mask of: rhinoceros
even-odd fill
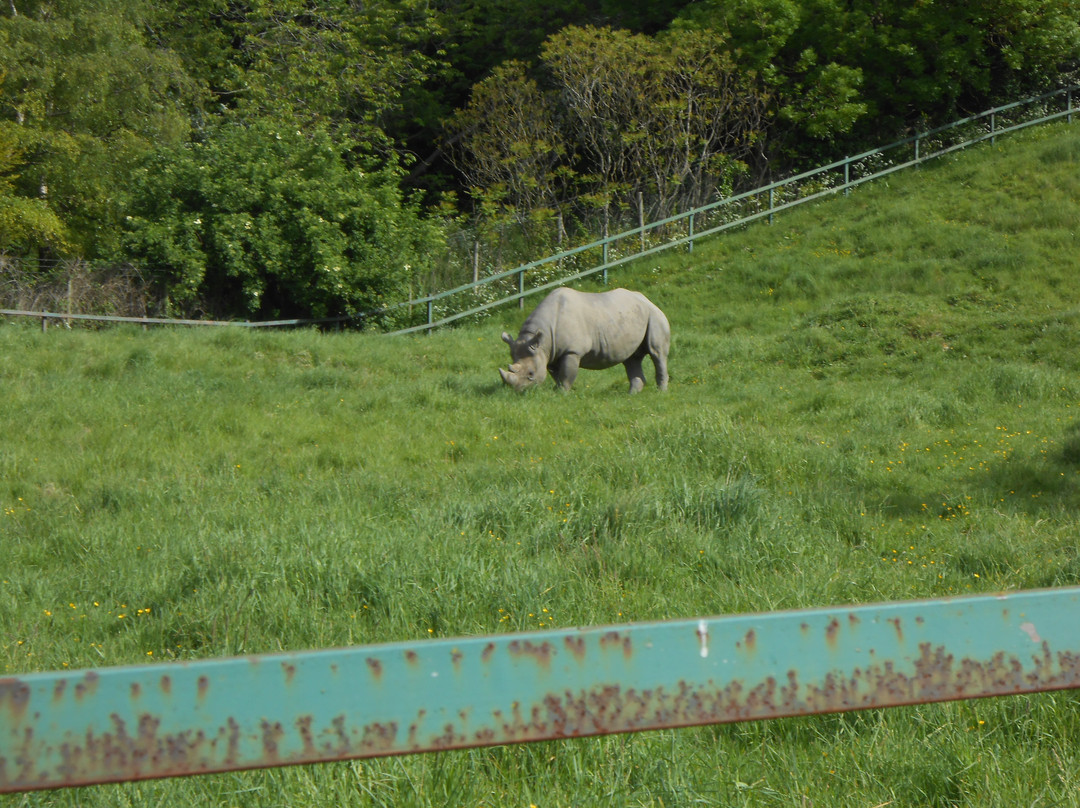
[[[550,371],[559,387],[568,391],[575,381],[579,368],[604,369],[621,363],[625,366],[632,394],[641,390],[646,384],[642,364],[645,355],[651,356],[655,368],[657,388],[665,391],[668,381],[667,356],[670,344],[670,325],[664,313],[641,293],[620,288],[602,293],[586,293],[567,288],[557,288],[548,295],[525,320],[516,340],[504,331],[501,339],[509,344],[512,363],[499,373],[505,383],[518,391],[542,383]]]

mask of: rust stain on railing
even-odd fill
[[[138,667],[38,674],[0,679],[0,792],[149,778],[771,718],[1080,687],[1080,588],[837,608],[399,644]]]

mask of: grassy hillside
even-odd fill
[[[0,323],[0,674],[161,660],[1062,585],[1080,583],[1080,272],[1080,129],[1055,127],[1000,141],[851,194],[620,272],[613,282],[644,291],[667,312],[674,331],[671,390],[628,397],[623,371],[582,372],[570,395],[548,387],[520,397],[502,386],[495,369],[509,358],[500,331],[516,329],[525,313],[508,309],[481,325],[413,339],[309,332],[40,329],[24,321]],[[1080,803],[1079,698],[1057,694],[176,780],[0,798],[0,805],[587,805],[1064,805]]]

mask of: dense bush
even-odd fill
[[[398,172],[390,168],[368,172],[350,164],[344,146],[321,129],[307,134],[263,121],[245,125],[224,123],[198,143],[156,151],[136,173],[125,244],[133,256],[169,270],[169,299],[182,309],[198,305],[211,312],[239,312],[258,317],[352,315],[379,307],[384,300],[400,297],[427,257],[439,248],[439,229],[420,218],[417,205],[400,191]]]

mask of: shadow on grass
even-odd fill
[[[1060,438],[1055,439],[1041,456],[1032,456],[1028,453],[1016,452],[1007,457],[998,457],[989,463],[981,463],[967,474],[959,476],[947,490],[938,489],[933,491],[869,486],[864,495],[871,501],[879,501],[882,512],[904,518],[921,515],[928,517],[955,518],[963,515],[977,503],[983,506],[988,504],[1003,512],[1014,512],[1037,516],[1058,515],[1080,510],[1080,421],[1065,427]]]

